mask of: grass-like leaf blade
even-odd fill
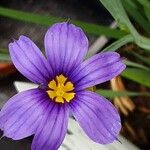
[[[14,19],[21,21],[27,22],[29,23],[33,23],[35,24],[49,26],[57,22],[60,22],[67,21],[67,17],[66,19],[58,18],[60,17],[49,16],[45,16],[33,13],[26,12],[12,9],[0,7],[0,16],[2,16]],[[115,38],[117,39],[122,37],[122,36],[126,35],[126,33],[122,31],[115,29],[111,29],[108,27],[100,25],[98,25],[90,23],[83,22],[81,21],[71,20],[71,22],[84,29],[87,33],[97,35],[104,35],[108,37]]]
[[[143,92],[139,93],[141,92],[126,91],[115,91],[103,89],[97,89],[96,92],[97,93],[105,97],[110,98],[120,97],[129,96],[131,97],[142,96],[150,97],[150,93],[141,93]]]
[[[150,71],[142,70],[144,69],[132,68],[127,68],[123,71],[122,76],[124,77],[131,80],[136,82],[145,86],[150,87]]]

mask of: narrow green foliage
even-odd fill
[[[115,51],[126,44],[134,41],[134,39],[132,35],[130,34],[128,35],[127,35],[121,38],[110,45],[104,49],[103,48],[103,52],[110,51]]]
[[[131,54],[143,62],[148,65],[150,65],[150,58],[149,58],[145,56],[143,56],[133,51],[129,53]]]
[[[136,0],[142,5],[144,6],[142,7],[145,7],[149,9],[150,9],[150,1],[148,0]]]
[[[124,60],[124,63],[129,67],[133,67],[143,69],[149,71],[150,71],[150,69],[147,67],[142,65],[128,60]]]
[[[146,16],[150,23],[150,9],[145,7],[144,6],[144,11]]]
[[[131,68],[127,68],[123,71],[122,76],[124,77],[131,80],[143,85],[148,86],[146,87],[150,87],[150,71],[142,70],[144,69]]]
[[[0,61],[10,61],[10,59],[9,55],[4,53],[0,53]]]
[[[142,28],[148,33],[150,33],[150,22],[147,20],[146,19],[142,14],[140,10],[137,8],[137,9],[131,5],[130,5],[129,1],[123,0],[122,1],[125,8],[129,14]]]
[[[147,38],[140,35],[132,24],[127,15],[123,7],[121,0],[100,0],[101,2],[112,15],[119,24],[120,26],[124,26],[122,27],[126,29],[124,30],[129,30],[129,31],[132,35],[134,38],[134,42],[140,47],[146,50],[150,50],[150,39]]]
[[[112,98],[118,97],[131,96],[129,97],[143,96],[150,97],[150,93],[142,93],[138,92],[124,91],[115,91],[109,90],[99,89],[95,91],[97,92],[95,93],[97,93],[105,97],[109,98],[113,99]]]
[[[25,22],[32,23],[36,24],[41,25],[49,26],[57,22],[60,22],[67,21],[67,17],[66,19],[64,19],[57,17],[49,16],[45,16],[37,14],[26,12],[21,11],[17,10],[11,9],[0,7],[0,15],[6,17],[14,19]],[[97,35],[104,35],[108,37],[115,38],[117,39],[122,37],[122,36],[126,35],[126,33],[122,31],[115,29],[110,29],[110,28],[105,26],[99,25],[88,23],[83,22],[74,20],[71,20],[71,22],[84,29],[87,33]]]

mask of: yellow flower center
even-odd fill
[[[60,103],[69,102],[74,98],[75,94],[73,91],[74,89],[74,85],[69,81],[68,81],[66,77],[65,78],[62,74],[58,76],[57,75],[55,79],[49,82],[48,87],[51,89],[47,90],[47,92],[49,97],[56,102]]]

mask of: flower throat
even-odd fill
[[[60,103],[69,102],[74,98],[75,94],[73,91],[74,89],[74,85],[69,81],[68,81],[66,77],[61,74],[62,75],[56,76],[56,78],[50,81],[48,85],[49,89],[47,91],[49,97],[56,102]]]

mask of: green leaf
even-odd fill
[[[123,71],[122,76],[124,77],[131,80],[143,85],[148,86],[146,87],[150,87],[150,71],[142,70],[144,69],[131,68],[127,68]]]
[[[140,4],[149,9],[150,9],[150,1],[148,0],[137,0]]]
[[[3,48],[0,48],[0,53],[4,53],[8,54],[8,50]]]
[[[142,28],[148,33],[150,33],[150,22],[147,21],[144,17],[143,15],[142,17],[141,11],[138,10],[140,9],[137,9],[131,5],[129,5],[131,4],[127,2],[129,1],[123,0],[122,0],[123,4],[125,7],[125,8],[129,14]]]
[[[10,59],[9,55],[4,53],[0,53],[0,61],[10,61]]]
[[[127,35],[116,41],[104,49],[103,48],[103,52],[110,51],[115,51],[126,44],[134,41],[134,39],[132,35],[130,34],[128,35]]]
[[[145,7],[144,6],[144,11],[146,16],[150,23],[150,9]]]
[[[122,0],[122,2],[126,1],[129,5],[131,5],[133,9],[138,9],[138,6],[137,6],[135,1],[129,0]]]
[[[145,66],[142,65],[131,61],[129,60],[124,60],[124,63],[129,67],[133,67],[143,69],[149,71],[150,71],[150,69]]]
[[[0,15],[6,17],[18,20],[20,21],[32,23],[42,25],[49,26],[57,22],[60,22],[67,21],[67,19],[63,19],[58,17],[49,16],[45,16],[37,14],[27,12],[11,9],[0,7]],[[111,29],[108,27],[100,25],[98,25],[90,23],[80,22],[82,21],[71,20],[71,22],[84,29],[87,33],[97,35],[104,35],[108,37],[117,38],[117,39],[125,35],[126,35],[126,33],[116,29]]]
[[[133,92],[129,91],[115,91],[109,90],[99,89],[95,91],[97,92],[95,93],[97,93],[105,97],[109,98],[113,99],[112,98],[118,97],[131,96],[129,97],[143,96],[150,97],[150,93],[145,93],[135,92],[131,91]]]
[[[119,24],[120,25],[124,27],[126,27],[124,28],[130,31],[130,33],[132,33],[134,37],[137,36],[138,33],[137,32],[133,25],[131,23],[123,7],[121,0],[100,0],[101,2],[105,7],[111,14]]]
[[[140,47],[147,50],[150,50],[150,39],[147,38],[140,35],[130,21],[123,7],[121,0],[100,0],[101,2],[111,14],[120,25],[127,30],[128,29],[133,36],[134,38],[134,42]]]
[[[146,50],[150,50],[150,39],[142,36],[140,34],[138,37],[138,34],[135,40],[135,43],[140,47]]]
[[[150,65],[150,58],[145,57],[133,51],[129,53],[133,55],[134,55],[134,56],[146,64]]]

